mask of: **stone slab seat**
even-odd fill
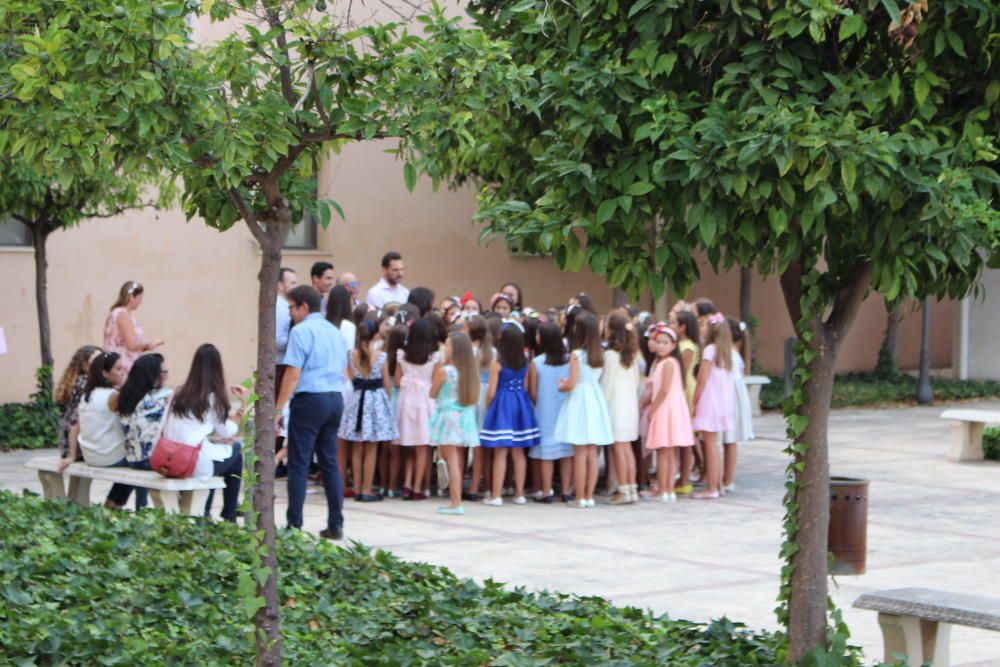
[[[770,377],[759,375],[743,376],[743,381],[748,390],[753,416],[758,417],[762,414],[760,403],[760,395],[761,387],[771,383]]]
[[[952,436],[948,453],[948,460],[953,462],[980,461],[984,459],[982,440],[985,426],[992,423],[1000,423],[1000,411],[992,410],[968,409],[948,409],[941,414],[941,418],[951,420]]]
[[[885,650],[883,659],[888,663],[894,662],[893,654],[906,654],[910,665],[930,664],[940,667],[949,665],[950,626],[955,624],[1000,632],[1000,599],[996,599],[923,588],[902,588],[875,592],[862,595],[854,602],[853,607],[878,611],[878,621],[883,633]]]
[[[94,467],[81,462],[70,464],[63,473],[59,472],[59,457],[32,457],[24,466],[29,469],[37,470],[45,499],[67,498],[86,508],[90,503],[90,485],[92,480],[116,482],[149,489],[153,506],[169,513],[202,514],[208,492],[212,489],[222,489],[225,485],[223,478],[215,477],[208,479],[169,479],[155,472],[123,468]],[[64,488],[64,474],[69,476],[69,489]]]

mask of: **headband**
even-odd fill
[[[492,296],[490,304],[492,310],[498,301],[503,300],[507,302],[513,310],[514,304],[511,298],[505,294],[501,293],[496,293]]]
[[[509,326],[513,326],[517,328],[523,334],[525,330],[521,324],[515,320],[511,319],[505,319],[501,328],[501,331],[505,330]]]
[[[141,284],[137,282],[132,282],[126,291],[127,294],[132,295],[141,290],[142,288]]]

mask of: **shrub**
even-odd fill
[[[48,367],[40,367],[36,373],[36,390],[27,403],[13,403],[0,405],[0,450],[17,449],[38,449],[56,446],[58,441],[58,424],[59,416],[58,407],[53,398],[52,369]]]
[[[987,460],[1000,460],[1000,427],[993,427],[984,429],[983,440],[984,458]]]
[[[489,579],[482,586],[435,566],[401,561],[387,552],[374,552],[357,545],[341,548],[294,531],[279,534],[283,651],[287,664],[458,665],[514,664],[767,665],[779,663],[779,635],[752,632],[724,618],[707,625],[658,617],[634,608],[616,608],[599,598],[510,590]],[[253,536],[237,526],[150,511],[132,515],[0,492],[0,651],[5,663],[42,664],[251,664],[254,647],[244,605],[253,600],[253,585],[248,566]]]
[[[833,388],[832,407],[836,408],[889,405],[894,404],[915,405],[917,379],[907,374],[899,374],[890,378],[883,378],[871,372],[837,375]],[[950,401],[1000,397],[1000,382],[992,381],[956,380],[945,378],[931,378],[936,401]],[[780,409],[783,398],[784,385],[781,377],[771,377],[772,382],[761,389],[761,405],[763,409]]]

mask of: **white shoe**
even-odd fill
[[[585,504],[586,502],[586,507],[592,508],[596,506],[596,503],[594,499],[584,500]]]
[[[590,507],[588,501],[581,499],[581,500],[568,503],[568,506],[573,507],[571,508],[585,509]]]
[[[535,500],[539,500],[544,497],[545,497],[545,495],[541,490],[537,490],[529,494],[530,497]]]
[[[676,494],[672,493],[665,493],[658,497],[661,503],[672,503],[676,502]]]
[[[736,491],[736,487],[735,483],[733,483],[728,485],[724,485],[722,488],[723,492],[727,493],[731,493]]]
[[[513,499],[513,503],[516,505],[524,505],[528,502],[527,501],[526,497],[522,495],[523,496],[518,496]]]
[[[503,502],[502,498],[498,497],[496,498],[487,498],[483,500],[483,504],[491,506],[498,507],[503,506]]]

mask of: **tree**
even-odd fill
[[[177,96],[170,91],[173,81],[166,73],[177,71],[189,58],[186,42],[187,27],[174,3],[172,11],[138,2],[96,2],[40,0],[6,2],[0,9],[0,28],[8,37],[0,46],[0,163],[4,169],[0,188],[0,210],[25,225],[31,232],[35,256],[36,293],[42,366],[53,365],[46,285],[46,239],[56,230],[71,227],[90,217],[107,217],[156,201],[168,202],[173,189],[157,181],[158,167],[148,152],[166,138],[178,116]],[[161,186],[158,194],[151,192],[157,184]]]
[[[200,215],[209,226],[225,231],[242,220],[261,247],[258,295],[255,467],[253,502],[261,544],[259,568],[255,571],[256,593],[247,606],[254,619],[258,664],[274,665],[280,662],[279,611],[274,506],[275,301],[283,238],[289,228],[307,211],[326,226],[334,213],[344,216],[335,200],[315,201],[315,165],[329,152],[348,142],[397,139],[396,151],[404,155],[413,136],[428,140],[446,131],[454,150],[466,152],[471,138],[464,128],[473,121],[473,110],[488,108],[489,92],[502,88],[515,70],[507,67],[503,50],[478,32],[462,29],[435,10],[418,14],[427,38],[410,35],[404,26],[373,24],[358,27],[350,13],[350,3],[341,13],[328,12],[325,3],[296,0],[204,0],[202,9],[217,21],[229,21],[239,26],[224,38],[201,51],[197,76],[203,80],[181,132],[187,147],[172,157],[184,184],[183,203],[189,217]],[[405,185],[412,189],[418,176],[414,167],[404,166]]]
[[[874,289],[893,301],[902,295],[960,297],[972,289],[987,258],[998,251],[996,115],[999,111],[997,4],[972,0],[898,6],[896,0],[833,2],[586,0],[575,3],[473,1],[476,22],[491,36],[509,39],[512,57],[524,73],[523,87],[511,97],[495,96],[490,113],[477,115],[475,154],[429,150],[421,166],[439,179],[483,184],[479,216],[489,232],[553,254],[561,267],[575,271],[585,264],[633,294],[649,289],[661,294],[664,280],[682,295],[698,276],[692,251],[702,251],[715,267],[750,266],[763,275],[777,275],[797,334],[795,389],[786,406],[791,459],[787,484],[781,619],[788,626],[788,661],[799,662],[813,651],[844,650],[842,625],[827,619],[827,523],[829,518],[827,424],[837,350],[866,295]]]

